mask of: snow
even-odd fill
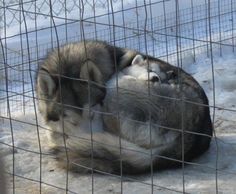
[[[236,95],[235,83],[232,81],[233,75],[236,71],[236,55],[228,50],[225,53],[223,48],[223,57],[214,55],[213,62],[216,75],[218,70],[221,72],[219,76],[215,76],[216,88],[216,106],[234,110],[235,111],[231,111],[216,109],[215,124],[215,129],[217,138],[218,148],[215,144],[215,139],[213,139],[209,151],[193,162],[201,165],[186,165],[184,170],[185,184],[185,191],[191,193],[215,193],[215,166],[218,149],[218,190],[224,193],[234,193],[236,176],[236,129],[235,125],[236,121],[236,113],[235,109]],[[37,128],[29,123],[35,124],[35,116],[32,112],[25,115],[19,114],[15,114],[13,118],[26,123],[12,122],[14,132],[15,146],[20,148],[15,148],[15,174],[39,181],[39,165],[40,163],[37,134]],[[174,193],[163,188],[173,189],[181,192],[183,188],[182,184],[182,168],[178,169],[172,169],[154,173],[153,177],[154,191],[162,193]],[[210,101],[210,105],[213,105],[212,90],[212,76],[210,59],[205,57],[205,53],[199,53],[196,58],[196,62],[189,65],[194,72],[193,75],[200,83],[204,88]],[[65,188],[65,171],[56,168],[55,161],[51,155],[42,155],[42,182],[53,185],[58,187]],[[151,179],[149,174],[132,177],[129,181],[124,175],[123,180],[123,193],[151,193]],[[120,193],[120,178],[107,175],[94,174],[94,189],[95,193]],[[92,180],[91,175],[81,175],[73,173],[69,173],[69,190],[78,193],[91,193]],[[29,181],[16,178],[16,186],[18,193],[29,193],[34,189],[38,189],[40,184],[34,184]],[[5,119],[1,125],[0,140],[3,142],[11,145],[11,135],[9,127],[9,120]],[[12,149],[8,146],[4,146],[1,150],[6,162],[6,167],[11,173],[12,167]],[[39,126],[41,144],[43,153],[48,153],[47,143],[44,126],[39,117]],[[63,193],[65,192],[42,184],[43,193]],[[31,150],[36,153],[27,152],[21,149]],[[214,50],[213,55],[219,51]]]
[[[208,97],[211,108],[211,114],[214,119],[215,134],[209,150],[199,158],[194,160],[192,164],[186,165],[184,169],[172,169],[153,173],[152,177],[150,173],[137,176],[123,176],[121,181],[121,177],[109,175],[94,174],[82,175],[76,173],[68,172],[68,186],[70,193],[77,193],[82,194],[93,193],[121,193],[121,186],[124,194],[151,193],[153,188],[154,193],[183,193],[183,171],[184,173],[184,185],[186,193],[216,193],[216,177],[219,193],[235,194],[236,168],[236,80],[236,56],[232,46],[219,46],[213,43],[212,59],[206,44],[196,40],[195,44],[201,46],[195,49],[193,53],[191,40],[181,40],[181,53],[182,61],[177,61],[176,46],[175,31],[168,31],[169,35],[166,42],[161,35],[154,34],[154,39],[148,36],[147,41],[148,52],[152,54],[153,41],[156,45],[154,55],[166,60],[166,45],[168,46],[169,60],[173,65],[180,65],[198,81],[204,89]],[[9,99],[11,115],[5,113],[6,107],[5,88],[3,79],[4,71],[0,71],[1,78],[0,111],[1,115],[0,120],[0,151],[5,163],[5,172],[13,173],[13,151],[15,159],[15,183],[16,193],[23,194],[39,193],[40,168],[39,137],[42,155],[41,171],[42,193],[48,194],[57,193],[65,193],[66,181],[66,172],[56,167],[54,156],[50,154],[46,134],[47,128],[43,123],[39,114],[35,115],[28,69],[28,66],[24,66],[25,78],[25,90],[24,101],[26,105],[24,110],[22,99],[22,85],[13,80],[9,87]],[[231,37],[232,30],[230,15],[224,14],[221,18],[225,26],[220,30],[216,18],[212,18],[212,40],[218,41],[220,36],[225,37]],[[8,53],[8,63],[13,65],[28,60],[28,54],[19,57],[14,51],[20,50],[20,36],[8,38],[7,47],[13,51]],[[50,31],[46,29],[39,32],[38,37],[40,44],[39,50],[40,57],[44,56],[47,50],[51,46]],[[194,32],[198,40],[210,40],[206,35],[206,29],[202,30],[206,21],[195,22]],[[127,39],[127,46],[145,52],[145,47],[139,47],[144,40],[144,36]],[[78,22],[74,24],[68,24],[68,36],[71,40],[80,35]],[[108,36],[109,32],[102,26],[98,25],[98,36],[108,41],[113,40]],[[14,35],[19,33],[19,26],[9,25],[6,35],[2,32],[1,37]],[[182,37],[192,37],[191,25],[183,25],[180,29]],[[137,17],[131,17],[136,10],[125,11],[126,25],[131,25]],[[9,70],[10,75],[17,79],[22,80],[23,75],[21,69]],[[172,14],[175,10],[174,0],[166,1],[167,12]],[[162,3],[152,7],[156,8],[153,17],[159,17],[163,14]],[[86,25],[85,31],[89,33],[85,37],[94,38],[94,26]],[[39,17],[38,25],[44,27],[49,25],[48,18]],[[65,38],[65,26],[58,27],[60,41]],[[100,5],[96,11],[97,16],[109,11]],[[29,34],[31,48],[35,47],[35,33]],[[135,0],[125,1],[125,7],[130,8],[135,7]],[[185,0],[180,2],[181,9],[190,7],[190,1]],[[12,194],[12,175],[8,174],[8,190]],[[116,13],[115,18],[116,24],[122,25],[121,14]],[[138,17],[143,28],[144,12],[142,8]],[[34,61],[36,50],[31,52],[31,67],[36,66]],[[67,16],[71,19],[78,19],[77,13],[73,11]],[[107,23],[109,19],[101,15],[97,20]],[[226,45],[234,45],[234,41],[232,39],[222,42]],[[120,5],[117,0],[114,4],[114,10],[120,10]],[[34,29],[34,22],[27,21],[28,27]],[[22,36],[23,48],[26,49],[26,37]],[[195,8],[204,2],[203,1],[194,1]],[[12,149],[12,135],[13,131],[15,150]],[[124,46],[124,42],[118,40],[117,45]],[[92,12],[87,11],[85,17],[90,17]],[[47,13],[49,9],[42,9],[43,13]],[[57,24],[64,22],[58,18]],[[214,75],[215,91],[213,85],[213,71]],[[144,1],[137,1],[140,6]],[[216,160],[218,170],[216,175]],[[117,39],[121,35],[117,33]],[[215,103],[214,98],[213,91],[215,92]],[[163,39],[161,43],[158,39]],[[35,123],[39,123],[38,128]],[[157,20],[161,23],[159,27],[164,24]],[[12,119],[10,124],[10,115]],[[105,37],[102,33],[106,33]]]

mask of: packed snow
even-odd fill
[[[236,176],[236,118],[235,104],[236,100],[236,82],[233,81],[233,76],[236,72],[236,55],[230,51],[232,48],[223,48],[223,57],[217,56],[218,50],[213,51],[213,61],[215,77],[215,90],[216,96],[215,101],[216,105],[215,114],[215,126],[216,138],[213,138],[209,151],[199,158],[192,162],[201,165],[186,165],[184,171],[185,192],[190,193],[214,193],[216,190],[216,158],[218,158],[217,168],[218,170],[217,178],[219,191],[223,193],[234,193]],[[13,116],[12,124],[12,128],[14,132],[15,146],[15,174],[31,179],[39,180],[40,165],[37,130],[35,126],[30,124],[35,124],[35,117],[34,113],[27,113],[24,115],[21,114]],[[150,193],[152,181],[154,186],[154,193],[176,193],[167,189],[174,189],[177,193],[183,191],[183,172],[181,168],[179,169],[172,169],[154,173],[152,178],[149,174],[132,177],[123,176],[123,193],[131,194],[132,193]],[[49,155],[42,155],[42,183],[42,193],[64,193],[65,191],[48,186],[53,185],[61,188],[65,188],[66,178],[66,171],[56,168],[53,156]],[[189,72],[198,80],[205,90],[210,101],[210,105],[213,105],[212,70],[212,64],[210,59],[206,57],[206,52],[197,54],[196,62],[188,65]],[[121,193],[121,181],[120,177],[113,177],[109,175],[104,175],[94,174],[94,189],[95,193]],[[73,193],[92,193],[92,176],[76,174],[69,172],[69,190]],[[12,149],[7,145],[11,145],[11,135],[9,125],[9,120],[5,119],[2,120],[0,140],[5,143],[1,150],[5,159],[8,171],[12,172]],[[38,193],[34,190],[39,190],[39,184],[32,181],[19,178],[16,177],[16,188],[18,193],[26,194],[27,193]],[[39,123],[40,141],[43,153],[48,153],[47,141],[44,126],[39,117]],[[9,189],[13,183],[9,181]],[[213,115],[214,110],[210,109]]]

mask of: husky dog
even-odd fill
[[[82,117],[86,117],[87,112],[82,110],[101,102],[105,95],[106,91],[104,87],[105,82],[116,72],[130,64],[136,53],[133,51],[112,46],[102,41],[83,41],[85,42],[67,44],[49,53],[45,60],[41,63],[36,76],[36,91],[39,102],[38,104],[39,110],[48,126],[52,127],[53,133],[49,133],[49,137],[56,134],[58,128],[62,123],[59,121],[63,115],[65,128],[74,131],[74,128],[78,128],[77,123],[78,121],[81,127],[83,122],[87,128],[86,118],[82,119]],[[89,84],[87,80],[91,80]],[[60,134],[63,131],[59,130]],[[52,138],[52,143],[55,138]]]
[[[84,42],[68,44],[50,52],[39,68],[37,75],[37,84],[36,91],[39,98],[46,98],[47,100],[58,101],[59,93],[62,92],[64,96],[61,100],[68,100],[64,98],[70,98],[71,104],[74,105],[75,98],[80,108],[88,102],[89,97],[92,100],[91,104],[95,104],[104,98],[105,92],[104,85],[107,80],[116,72],[130,64],[136,53],[133,51],[112,46],[102,41],[84,41]],[[55,120],[58,118],[46,118],[49,117],[58,117],[53,113],[57,112],[48,109],[53,109],[50,103],[47,101],[47,111],[48,115],[44,115],[46,120]],[[90,97],[86,88],[88,87],[87,80],[90,80],[91,83]],[[39,110],[45,110],[45,107],[41,107],[41,105],[46,106],[42,101],[39,105]]]
[[[39,109],[46,123],[52,129],[49,137],[59,162],[65,167],[82,172],[92,170],[119,173],[122,169],[122,173],[138,173],[148,171],[152,166],[157,169],[161,169],[180,165],[182,159],[189,161],[206,151],[210,143],[212,132],[212,127],[207,98],[202,88],[193,78],[182,70],[158,59],[143,55],[126,49],[114,48],[102,42],[85,42],[87,50],[87,57],[81,43],[68,45],[61,48],[50,53],[39,69],[37,76],[36,90],[39,101]],[[89,85],[92,90],[88,91],[88,83],[79,78],[95,81],[101,85]],[[120,73],[111,78],[115,71],[115,64],[117,64]],[[106,82],[108,87],[104,90],[101,86]],[[142,71],[136,70],[141,67]],[[62,75],[59,79],[57,74]],[[72,77],[77,79],[68,79]],[[112,59],[116,59],[115,63]]]
[[[212,126],[209,109],[208,104],[208,100],[201,86],[189,75],[181,69],[170,65],[158,59],[150,57],[145,58],[141,55],[137,55],[133,60],[132,65],[126,68],[120,76],[118,82],[118,90],[114,78],[109,81],[106,96],[104,100],[104,111],[114,115],[119,113],[119,117],[112,117],[108,114],[103,116],[105,128],[106,131],[117,135],[117,139],[127,140],[121,145],[122,149],[121,156],[123,163],[123,171],[127,171],[133,173],[148,170],[152,164],[154,168],[159,169],[181,165],[181,160],[189,161],[205,152],[208,148],[211,140],[212,132]],[[137,64],[141,68],[146,68],[139,75],[133,70]],[[118,149],[115,157],[119,157],[120,153]],[[147,79],[147,71],[149,75],[150,80]],[[129,145],[126,142],[133,143],[135,145]],[[152,151],[152,157],[149,156]],[[131,150],[134,152],[130,155]]]

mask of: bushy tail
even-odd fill
[[[93,168],[96,172],[119,173],[122,167],[122,172],[130,174],[139,173],[144,171],[151,166],[151,161],[155,161],[151,159],[151,150],[143,148],[137,145],[127,141],[119,137],[106,132],[98,133],[92,133],[92,142],[91,139],[91,134],[87,133],[80,135],[80,137],[70,137],[67,141],[68,154],[69,162],[69,167],[73,170],[81,172],[85,172],[89,171]],[[65,164],[66,157],[63,147],[58,154],[58,160],[64,162],[64,168]],[[152,152],[157,154],[157,150],[153,149]]]

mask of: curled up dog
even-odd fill
[[[112,46],[104,42],[96,41],[86,41],[79,43],[69,44],[50,52],[39,68],[36,80],[36,88],[39,110],[46,124],[51,128],[48,135],[50,144],[54,150],[61,165],[80,172],[86,172],[92,169],[99,172],[120,173],[122,165],[123,173],[135,173],[148,172],[152,166],[156,169],[162,169],[182,165],[182,160],[189,161],[205,152],[208,148],[211,140],[212,128],[207,98],[203,90],[196,80],[181,69],[155,58],[127,49]]]

